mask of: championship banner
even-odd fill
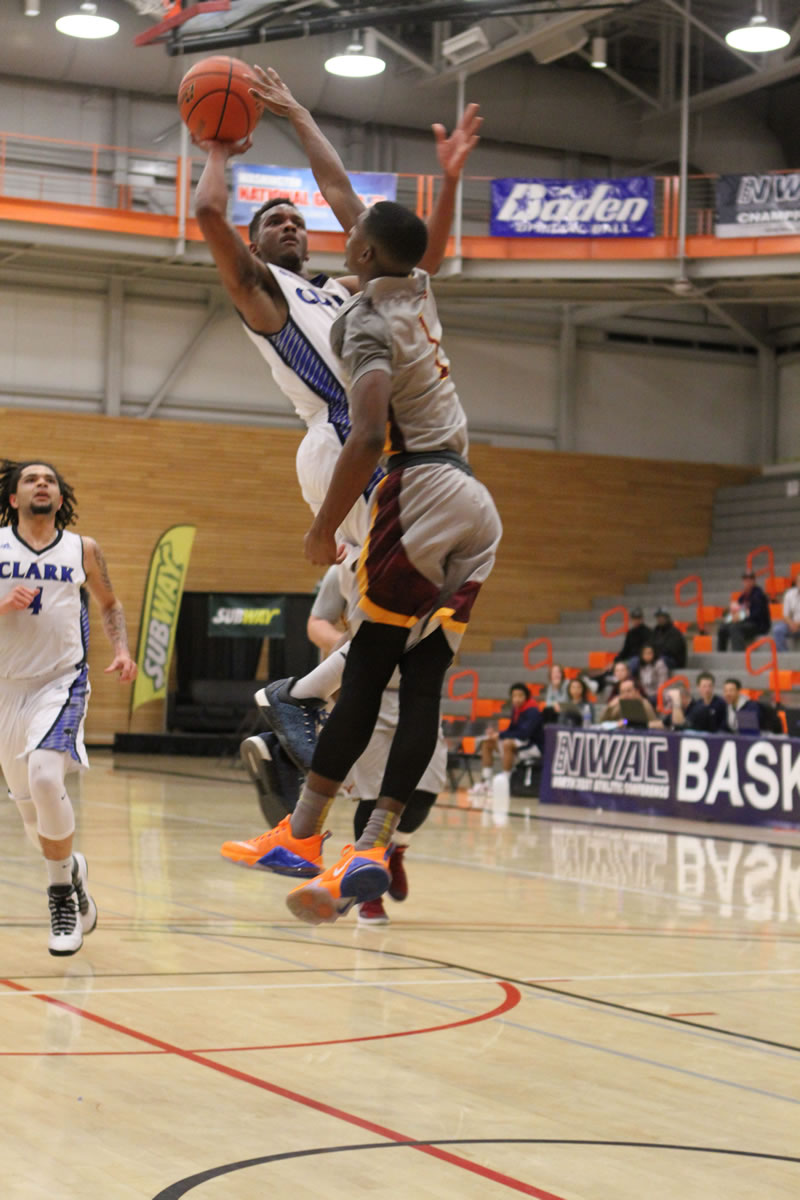
[[[688,819],[715,820],[737,823],[780,823],[800,825],[800,740],[781,737],[679,734],[666,731],[608,731],[600,729],[571,729],[548,725],[545,732],[546,739],[540,801],[645,813],[655,813]]]
[[[208,636],[280,638],[285,636],[285,615],[286,597],[282,595],[228,595],[210,594],[208,600]]]
[[[716,188],[716,201],[715,234],[718,238],[794,235],[800,234],[800,172],[787,174],[725,175],[718,177]]]
[[[136,657],[138,675],[134,683],[131,700],[131,713],[143,704],[155,699],[165,699],[170,665],[185,578],[196,529],[193,525],[178,525],[170,528],[159,538],[152,555],[142,611]]]
[[[289,168],[238,163],[233,165],[233,200],[232,221],[236,226],[248,225],[255,212],[267,201],[280,197],[288,198],[303,216],[308,230],[341,232],[341,226],[319,190],[310,168]],[[397,175],[388,173],[349,173],[348,177],[360,199],[368,207],[380,201],[396,199]]]
[[[491,235],[505,237],[653,237],[655,228],[654,181],[652,177],[630,177],[622,179],[570,180],[504,178],[491,181]]]

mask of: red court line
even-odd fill
[[[28,988],[10,979],[0,979],[0,984],[16,991],[33,994],[37,999],[73,1013],[89,1021],[232,1078],[340,1120],[392,1141],[405,1143],[416,1140],[396,1131],[327,1104],[200,1055],[88,1011],[76,1007],[58,999]],[[511,1190],[543,1200],[564,1200],[564,1198],[431,1145],[415,1145],[410,1148],[505,1186]],[[504,981],[499,984],[505,992],[509,1008],[520,1001],[519,990]]]
[[[514,987],[499,1005],[488,1011],[443,1025],[357,1037],[288,1043],[202,1048],[193,1050],[192,1053],[233,1053],[245,1051],[309,1047],[363,1042],[410,1036],[443,1031],[482,1022],[501,1015],[517,1005],[521,999],[521,993]],[[0,1051],[0,1057],[21,1056],[39,1057],[54,1056],[150,1055],[167,1053],[160,1050],[141,1051]],[[31,992],[35,997],[42,993]]]

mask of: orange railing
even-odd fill
[[[150,234],[154,236],[175,235],[183,214],[189,217],[185,236],[198,240],[199,232],[191,219],[191,185],[198,178],[204,161],[198,153],[188,156],[188,171],[182,171],[183,159],[176,152],[45,137],[0,131],[0,218]],[[675,257],[680,195],[677,176],[655,176],[655,237],[636,239],[543,238],[498,238],[489,236],[490,196],[489,176],[465,176],[463,186],[463,251],[466,257],[522,259],[637,259]],[[688,246],[690,257],[798,253],[800,237],[748,237],[718,240],[713,235],[715,176],[691,176],[687,182]],[[398,200],[426,217],[433,207],[439,180],[435,174],[398,174]],[[339,246],[340,234],[311,234],[315,248],[323,248],[332,237]],[[80,216],[80,209],[96,211]]]

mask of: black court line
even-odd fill
[[[314,1148],[263,1156],[227,1164],[201,1172],[169,1185],[155,1196],[152,1200],[178,1200],[196,1187],[216,1178],[241,1170],[282,1161],[357,1151],[444,1146],[518,1145],[533,1146],[590,1146],[594,1147],[672,1151],[701,1154],[722,1155],[744,1158],[800,1164],[800,1157],[724,1148],[645,1142],[575,1139],[527,1138],[478,1138],[474,1139],[445,1139],[366,1143]]]

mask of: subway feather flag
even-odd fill
[[[193,525],[176,525],[165,531],[157,543],[152,554],[141,617],[136,659],[138,671],[131,698],[131,713],[144,704],[152,700],[166,698],[168,677],[185,579],[196,529]]]

